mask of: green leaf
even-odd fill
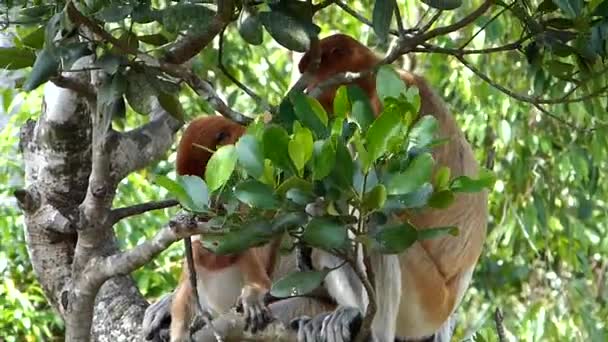
[[[324,268],[326,269],[319,271],[314,271],[294,272],[287,275],[276,281],[272,286],[270,290],[271,295],[278,298],[285,298],[298,296],[302,296],[311,292],[321,285],[323,281],[331,269]]]
[[[262,25],[258,17],[253,13],[249,7],[245,6],[241,12],[238,20],[237,25],[238,31],[242,38],[248,43],[254,45],[258,45],[262,44],[263,40],[263,30]]]
[[[197,176],[183,175],[185,176],[178,176],[177,181],[178,179],[179,184],[184,188],[189,198],[190,202],[187,207],[190,210],[197,212],[203,212],[207,211],[209,203],[209,192],[206,184],[203,179]]]
[[[0,68],[4,69],[13,70],[24,68],[33,65],[36,59],[36,57],[33,51],[29,49],[25,48],[5,47],[0,47]]]
[[[400,173],[393,176],[389,181],[387,186],[389,194],[394,195],[405,194],[413,192],[419,189],[422,185],[430,180],[433,167],[433,159],[430,153],[424,153],[415,157],[410,164],[407,169]]]
[[[105,70],[108,74],[112,75],[116,73],[123,62],[126,64],[127,60],[126,60],[121,56],[110,53],[107,53],[102,56],[96,60],[95,65]]]
[[[469,193],[478,192],[484,189],[484,188],[491,189],[494,184],[495,180],[495,176],[490,172],[486,170],[481,170],[477,179],[473,179],[466,176],[460,176],[452,180],[450,186],[450,190],[454,192],[464,192]]]
[[[157,96],[158,101],[162,108],[166,111],[172,116],[178,120],[183,121],[184,117],[184,111],[180,102],[177,94],[171,94],[166,92],[160,91]]]
[[[313,192],[313,186],[310,182],[296,176],[292,176],[286,180],[276,189],[276,193],[281,196],[284,196],[289,190],[294,189],[298,189],[305,192]]]
[[[437,119],[430,115],[424,115],[417,121],[411,129],[409,136],[410,143],[408,148],[414,148],[423,149],[427,147],[433,143],[435,139],[438,128],[438,124]]]
[[[417,239],[420,240],[432,239],[446,235],[459,236],[459,229],[454,226],[446,226],[448,227],[443,227],[425,228],[417,230]]]
[[[313,180],[319,180],[324,178],[328,176],[331,172],[334,167],[336,159],[336,152],[330,140],[319,140],[314,142],[313,149],[313,158],[312,162]]]
[[[403,252],[417,241],[418,233],[415,227],[408,223],[403,223],[386,225],[380,228],[376,233],[371,236],[372,245],[372,249],[383,254],[398,254]]]
[[[264,169],[264,157],[262,147],[257,139],[252,135],[247,134],[241,137],[236,144],[236,150],[238,157],[239,164],[243,167],[248,174],[255,178],[258,178],[262,176]]]
[[[196,212],[205,212],[207,209],[209,201],[207,186],[201,178],[196,176],[178,176],[176,181],[162,175],[157,175],[154,179],[155,183],[164,188],[178,200],[182,206],[188,210]]]
[[[325,250],[330,252],[336,250],[342,250],[346,245],[348,240],[346,227],[342,224],[331,219],[315,217],[306,225],[304,232],[301,238],[307,245]]]
[[[299,121],[314,132],[316,137],[324,138],[328,135],[327,122],[327,115],[320,104],[314,99],[308,97],[300,92],[296,92],[291,95],[290,99],[294,106],[295,113]]]
[[[275,125],[269,125],[264,132],[263,137],[263,149],[265,158],[268,158],[276,166],[286,171],[294,169],[290,159],[288,151],[289,137],[286,131],[282,127]]]
[[[32,18],[39,18],[47,15],[51,13],[55,6],[53,5],[38,5],[36,6],[29,6],[20,10],[19,13],[20,15]]]
[[[425,183],[417,190],[404,195],[393,195],[388,197],[385,205],[385,209],[390,212],[391,211],[401,211],[405,209],[421,208],[427,205],[433,193],[433,186],[429,183]]]
[[[451,172],[450,168],[445,166],[441,166],[436,173],[435,176],[434,188],[438,190],[444,190],[448,188],[450,179]]]
[[[368,131],[366,136],[367,150],[369,153],[370,163],[373,163],[387,151],[388,144],[391,139],[401,133],[401,117],[396,111],[391,111],[389,112],[384,112],[373,122]]]
[[[395,0],[376,0],[374,6],[372,19],[374,31],[381,41],[386,41],[389,32],[393,14],[395,7]]]
[[[546,65],[547,69],[551,75],[558,77],[568,77],[574,70],[574,65],[556,60],[550,60],[546,62]]]
[[[49,50],[45,48],[37,56],[32,70],[24,84],[23,87],[25,91],[30,91],[35,89],[42,84],[49,80],[52,76],[56,75],[59,67],[59,59],[49,52]]]
[[[385,186],[382,184],[377,184],[372,190],[365,194],[363,201],[363,206],[369,211],[379,209],[383,207],[386,201],[387,197],[387,192]]]
[[[408,92],[405,84],[393,67],[389,65],[384,65],[379,68],[377,73],[376,80],[376,90],[379,97],[383,104],[386,97],[398,98],[402,95],[404,95]]]
[[[156,91],[149,81],[145,74],[131,69],[127,74],[128,84],[125,96],[129,104],[133,109],[136,112],[143,115],[147,115],[151,112],[153,103],[152,100],[157,95]]]
[[[210,191],[214,191],[225,185],[230,178],[235,168],[237,160],[237,152],[234,145],[225,145],[218,148],[216,152],[212,154],[212,155],[208,162],[205,172],[205,181],[206,181]]]
[[[506,120],[502,119],[499,126],[498,134],[500,138],[505,144],[505,145],[509,143],[511,139],[511,127],[509,123]]]
[[[275,208],[279,204],[270,187],[265,184],[255,180],[246,180],[235,186],[234,193],[238,200],[254,208],[269,209]]]
[[[348,89],[346,85],[340,85],[337,90],[333,102],[333,113],[335,117],[345,117],[350,112],[351,108],[351,104],[348,95]]]
[[[169,43],[169,40],[163,35],[159,33],[154,34],[138,35],[138,40],[147,44],[149,44],[155,46],[160,46]]]
[[[345,144],[340,140],[338,140],[335,145],[336,153],[335,165],[331,173],[332,178],[338,186],[342,188],[342,190],[346,190],[350,191],[353,182],[354,168],[354,164],[351,156]]]
[[[553,0],[554,3],[565,13],[571,18],[573,18],[578,17],[581,13],[581,12],[583,5],[583,1],[581,0]]]
[[[355,85],[351,85],[347,87],[348,97],[352,105],[351,115],[354,120],[359,126],[364,134],[365,133],[374,120],[375,116],[369,98],[365,92],[359,87]]]
[[[209,233],[201,235],[200,240],[204,248],[208,249],[213,253],[219,255],[228,255],[240,253],[250,248],[260,246],[266,244],[272,237],[272,230],[268,221],[257,221],[246,224],[244,228],[220,234]]]
[[[450,206],[453,202],[455,197],[453,192],[449,190],[441,190],[443,191],[435,192],[428,201],[428,205],[433,208],[444,209]]]
[[[95,14],[95,17],[103,22],[118,22],[126,18],[133,10],[132,6],[119,4],[112,4],[107,7],[103,8],[102,10]]]
[[[423,0],[421,1],[431,7],[441,10],[452,10],[457,8],[461,6],[462,4],[462,0]]]
[[[169,32],[176,33],[180,31],[189,30],[193,33],[199,33],[205,31],[211,22],[215,12],[204,5],[185,3],[179,3],[166,7],[162,12],[162,20],[163,25]]]
[[[41,26],[24,37],[22,38],[21,43],[25,46],[33,48],[37,50],[42,49],[44,45],[45,26]]]
[[[289,141],[288,148],[288,152],[297,170],[301,172],[306,164],[312,156],[313,152],[313,138],[312,133],[309,129],[302,127],[296,122],[293,139]]]
[[[304,52],[308,51],[311,41],[308,30],[306,28],[301,22],[289,16],[277,11],[271,11],[269,12],[260,12],[258,16],[264,27],[277,43],[290,50],[300,52]]]

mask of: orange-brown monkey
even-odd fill
[[[263,299],[271,284],[270,277],[274,269],[281,238],[276,238],[265,246],[250,249],[235,255],[217,255],[204,248],[198,238],[192,238],[192,248],[198,291],[201,307],[215,315],[225,313],[235,304],[242,305],[247,319],[254,328],[262,327],[269,317]],[[181,175],[195,175],[203,177],[211,152],[194,145],[202,146],[215,151],[220,145],[233,144],[245,133],[245,127],[220,116],[208,116],[193,120],[183,134],[177,150],[177,173]],[[181,341],[189,337],[189,327],[195,307],[194,298],[186,261],[185,261],[177,291],[173,299],[171,309],[171,324],[170,331],[171,341]]]
[[[460,230],[459,236],[447,236],[418,242],[399,256],[370,255],[376,275],[376,293],[377,313],[372,325],[372,338],[381,341],[392,341],[397,337],[411,339],[430,338],[435,341],[449,341],[452,333],[451,317],[461,300],[470,282],[473,270],[481,253],[487,225],[487,191],[469,194],[457,194],[454,202],[449,208],[440,210],[428,209],[421,212],[406,211],[393,219],[408,220],[420,229],[442,226],[457,226]],[[421,100],[420,116],[431,115],[437,119],[441,138],[449,138],[449,142],[435,148],[432,152],[437,167],[444,165],[450,167],[452,175],[476,177],[478,173],[478,165],[468,142],[444,103],[432,90],[423,78],[405,71],[400,71],[401,78],[407,85],[418,88]],[[350,268],[343,267],[329,274],[325,282],[327,289],[341,307],[331,315],[300,325],[299,341],[317,341],[322,340],[343,341],[351,339],[345,327],[357,317],[352,308],[364,311],[368,301],[367,296]],[[320,40],[321,59],[313,80],[307,87],[308,92],[325,80],[339,73],[366,71],[381,61],[371,50],[349,36],[337,34]],[[376,93],[376,75],[370,75],[354,82],[369,95],[376,116],[381,111],[381,104]],[[332,267],[340,263],[338,259],[315,249],[313,256],[315,267]],[[328,112],[332,111],[332,104],[338,85],[321,94],[319,101]],[[305,53],[299,64],[300,73],[308,69],[311,57]]]

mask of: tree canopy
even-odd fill
[[[601,178],[607,167],[608,125],[608,89],[605,59],[608,53],[608,0],[420,1],[381,0],[373,1],[138,1],[7,1],[0,6],[1,105],[0,185],[0,270],[5,280],[0,286],[0,336],[7,341],[50,339],[64,335],[64,328],[54,299],[48,300],[33,270],[23,231],[27,223],[13,196],[28,184],[19,131],[30,120],[40,120],[42,107],[55,105],[52,98],[42,98],[48,83],[67,90],[96,105],[98,112],[110,113],[105,123],[123,135],[154,122],[153,110],[156,103],[178,123],[216,112],[243,123],[254,121],[248,139],[219,153],[214,167],[232,169],[236,162],[250,175],[262,176],[266,170],[260,158],[241,159],[241,151],[252,152],[268,133],[288,150],[264,156],[297,177],[310,167],[312,177],[330,177],[324,163],[315,162],[343,149],[339,142],[325,149],[333,128],[311,99],[289,91],[298,87],[297,63],[301,53],[313,49],[317,38],[337,32],[347,33],[379,52],[386,62],[425,76],[448,104],[473,147],[478,161],[496,176],[490,194],[489,232],[472,286],[459,311],[458,337],[497,341],[496,321],[502,322],[507,335],[523,340],[606,340],[608,247],[607,204],[608,188]],[[117,208],[175,197],[180,191],[174,169],[175,150],[168,140],[155,160],[120,178],[111,206]],[[182,248],[176,244],[133,273],[138,289],[150,301],[175,287],[181,266]],[[178,209],[167,208],[118,221],[114,229],[120,249],[128,250],[152,238]],[[255,207],[276,205],[269,183],[246,179],[237,186],[236,196]],[[386,198],[413,184],[380,184],[359,204],[383,208]],[[284,103],[290,102],[299,123],[263,130],[262,113],[284,118]],[[379,140],[364,148],[379,161],[396,142]],[[287,198],[299,206],[312,194],[294,186]],[[230,179],[204,179],[211,192],[225,185]],[[109,75],[95,83],[75,75],[99,72]],[[390,131],[368,128],[366,137],[390,137]],[[311,242],[335,242],[340,236],[313,236]],[[462,190],[463,182],[452,181],[437,189]],[[402,106],[415,105],[415,96],[404,91]],[[392,68],[377,73],[389,84]],[[325,229],[332,224],[320,220],[307,223]],[[318,117],[299,116],[299,111],[316,113]],[[495,309],[501,310],[503,319],[494,319]],[[94,63],[80,63],[88,55]],[[94,149],[96,135],[89,136]],[[182,204],[194,199],[184,196]],[[80,141],[72,139],[75,150]]]

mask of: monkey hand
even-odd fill
[[[145,340],[157,342],[169,341],[170,326],[171,318],[170,308],[172,303],[173,293],[170,293],[165,295],[159,300],[148,307],[145,312],[142,324],[142,332]]]
[[[305,316],[292,320],[290,323],[291,328],[298,331],[297,338],[297,342],[315,342],[319,341],[336,342],[347,342],[353,340],[356,336],[360,329],[362,321],[362,314],[357,308],[351,307],[340,307],[334,311],[321,314],[312,318]]]
[[[259,330],[263,330],[273,318],[264,302],[265,293],[260,288],[249,285],[245,285],[237,301],[237,312],[243,312],[245,319],[245,330],[248,330],[255,334]]]

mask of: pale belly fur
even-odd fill
[[[198,282],[197,286],[200,300],[201,307],[209,309],[214,316],[227,312],[236,304],[236,301],[241,292],[243,284],[242,274],[237,267],[233,266],[217,271],[204,271],[197,274]],[[210,297],[206,296],[210,293],[215,295]]]

